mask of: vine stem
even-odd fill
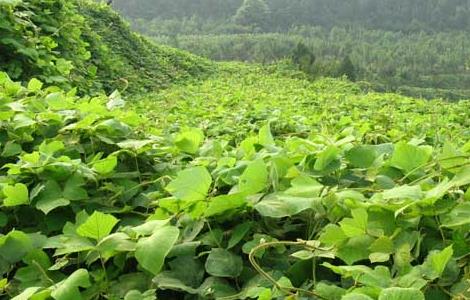
[[[251,250],[249,254],[249,260],[255,270],[273,284],[277,288],[282,291],[286,292],[294,296],[294,292],[298,292],[317,297],[321,299],[326,299],[321,296],[315,292],[299,288],[291,287],[283,287],[273,278],[265,271],[262,268],[257,262],[255,256],[258,251],[277,246],[287,246],[285,245],[294,246],[300,246],[308,250],[315,250],[315,248],[308,245],[306,241],[298,240],[297,242],[291,241],[286,241],[268,242],[258,245]]]

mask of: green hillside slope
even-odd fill
[[[210,70],[210,62],[181,51],[157,45],[130,31],[129,27],[119,16],[107,6],[84,0],[74,1],[57,0],[51,1],[15,1],[0,1],[0,70],[6,71],[14,80],[27,81],[33,77],[39,78],[46,83],[65,87],[78,86],[83,91],[98,91],[103,89],[108,92],[118,88],[122,89],[126,88],[132,92],[153,90],[168,86],[171,83],[199,76]]]

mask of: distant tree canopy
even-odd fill
[[[354,25],[369,28],[396,31],[439,31],[461,29],[470,30],[470,4],[468,0],[307,0],[266,0],[265,2],[270,11],[269,24],[264,30],[269,31],[283,31],[297,25],[312,25],[330,28],[335,26]],[[259,5],[265,1],[222,0],[114,0],[112,5],[130,18],[157,19],[182,19],[197,16],[207,20],[216,20],[225,23],[241,9],[251,3]]]
[[[312,50],[309,49],[304,43],[300,42],[299,42],[293,52],[292,57],[292,62],[299,67],[299,69],[308,73],[311,73],[313,70],[313,68],[316,58]]]
[[[348,79],[352,81],[356,81],[357,77],[356,70],[349,56],[345,56],[340,65],[338,69],[337,74],[339,76],[345,75]]]
[[[255,29],[260,29],[265,30],[267,25],[269,14],[269,8],[264,0],[245,0],[243,4],[237,11],[234,17],[234,22],[239,25],[251,27]]]

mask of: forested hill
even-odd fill
[[[466,0],[288,0],[267,0],[270,14],[266,30],[271,31],[285,30],[296,25],[312,25],[329,27],[348,25],[358,25],[375,29],[405,31],[441,31],[461,29],[470,29],[470,1]],[[184,18],[195,16],[207,19],[222,20],[235,15],[238,8],[243,4],[243,0],[114,0],[115,7],[129,17],[149,19],[159,18],[163,19]]]

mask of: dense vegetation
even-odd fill
[[[95,92],[103,90],[110,92],[117,88],[126,89],[133,92],[158,89],[167,86],[173,82],[205,73],[210,65],[207,61],[167,47],[156,45],[130,31],[118,14],[103,6],[96,5],[86,1],[47,0],[49,1],[0,1],[0,70],[6,71],[12,79],[26,81],[30,78],[36,77],[46,83],[68,88],[72,86],[77,87],[82,91]]]
[[[356,78],[371,83],[376,91],[393,91],[413,96],[429,98],[464,99],[470,96],[469,83],[470,73],[468,57],[470,53],[467,18],[469,9],[467,1],[387,1],[347,1],[343,0],[329,1],[318,0],[314,1],[254,0],[244,1],[217,1],[140,1],[138,6],[131,1],[114,3],[127,16],[135,29],[147,35],[155,37],[158,42],[187,50],[214,60],[232,60],[268,63],[289,57],[299,42],[308,46],[316,55],[316,65],[311,75],[315,78],[320,76],[337,77],[343,75],[337,68],[344,59],[349,58],[357,71]],[[176,10],[183,3],[183,8]]]
[[[345,78],[312,80],[300,66],[314,66],[317,58],[309,49],[297,44],[293,62],[268,66],[233,63],[215,64],[186,53],[152,43],[130,32],[119,17],[107,7],[86,1],[0,1],[1,29],[0,43],[3,71],[0,76],[0,298],[19,300],[123,299],[128,300],[276,299],[385,300],[470,299],[470,217],[470,102],[425,101],[393,94],[375,93]],[[70,36],[43,32],[53,24],[61,24],[64,15],[76,22]],[[347,73],[352,64],[345,59],[338,66]],[[116,87],[127,90],[126,99],[118,91],[102,93]],[[38,50],[37,60],[23,56]],[[61,59],[69,68],[67,72],[59,68]],[[122,79],[123,85],[108,82]],[[83,49],[73,55],[72,47]]]

